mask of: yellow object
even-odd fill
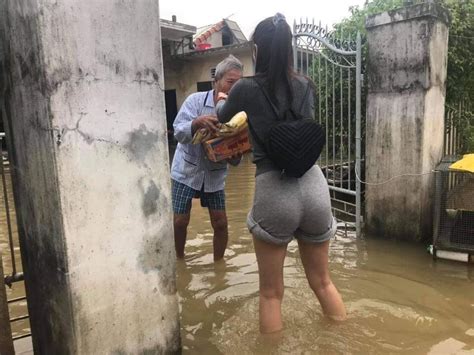
[[[241,111],[234,115],[229,122],[228,122],[223,125],[232,129],[238,129],[243,127],[246,126],[247,122],[247,116],[245,112],[243,111]]]
[[[248,127],[247,120],[247,116],[245,112],[241,111],[234,115],[230,121],[226,123],[220,125],[219,129],[215,135],[211,134],[210,132],[205,129],[201,129],[196,132],[192,140],[192,144],[199,144],[207,141],[214,138],[219,137],[231,137],[236,135]]]
[[[474,173],[474,154],[465,154],[462,159],[457,161],[451,165],[449,167],[450,170],[462,171],[467,172]]]

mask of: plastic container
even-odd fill
[[[202,43],[198,44],[198,45],[196,49],[199,51],[203,51],[207,50],[211,48],[211,44],[209,43]]]
[[[469,263],[471,260],[470,254],[466,253],[449,251],[437,249],[435,251],[432,245],[431,244],[428,248],[428,252],[436,258],[438,258],[455,261],[459,261]]]

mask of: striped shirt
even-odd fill
[[[225,161],[216,163],[208,160],[203,148],[201,144],[191,144],[192,138],[191,124],[194,119],[203,115],[215,115],[214,99],[213,98],[214,90],[206,92],[199,92],[188,96],[179,111],[173,124],[174,130],[174,135],[178,142],[172,164],[171,173],[171,178],[192,188],[199,191],[204,187],[204,192],[215,192],[224,189],[227,172],[227,162]]]

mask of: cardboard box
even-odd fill
[[[216,162],[224,160],[229,158],[236,154],[241,153],[242,154],[251,150],[251,145],[249,139],[248,133],[248,129],[246,129],[241,132],[235,136],[229,137],[218,137],[203,143],[204,148],[208,157],[210,161]]]

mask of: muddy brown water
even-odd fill
[[[239,167],[230,169],[226,187],[226,194],[229,225],[229,243],[224,262],[214,263],[212,253],[212,230],[207,210],[201,208],[197,199],[193,205],[187,243],[185,260],[177,262],[177,281],[181,315],[181,332],[183,352],[189,354],[423,354],[431,353],[448,354],[474,354],[474,266],[441,260],[433,261],[423,245],[389,241],[378,236],[359,238],[350,233],[346,236],[336,236],[330,246],[330,265],[333,281],[341,292],[348,311],[348,321],[338,324],[328,322],[322,315],[320,306],[307,285],[295,241],[289,244],[284,270],[286,287],[283,305],[284,330],[280,335],[269,338],[260,336],[258,330],[258,274],[251,236],[245,225],[245,218],[252,203],[254,187],[254,167],[247,155]],[[0,244],[6,271],[11,271],[11,259],[8,252],[4,204],[1,200],[0,221],[1,225]],[[10,305],[11,316],[16,317],[26,313],[26,301]],[[24,294],[23,283],[15,283],[12,289],[6,290],[10,299]],[[29,329],[28,320],[14,323],[12,327],[15,334],[21,334]],[[15,253],[19,259],[19,249],[16,243]]]

